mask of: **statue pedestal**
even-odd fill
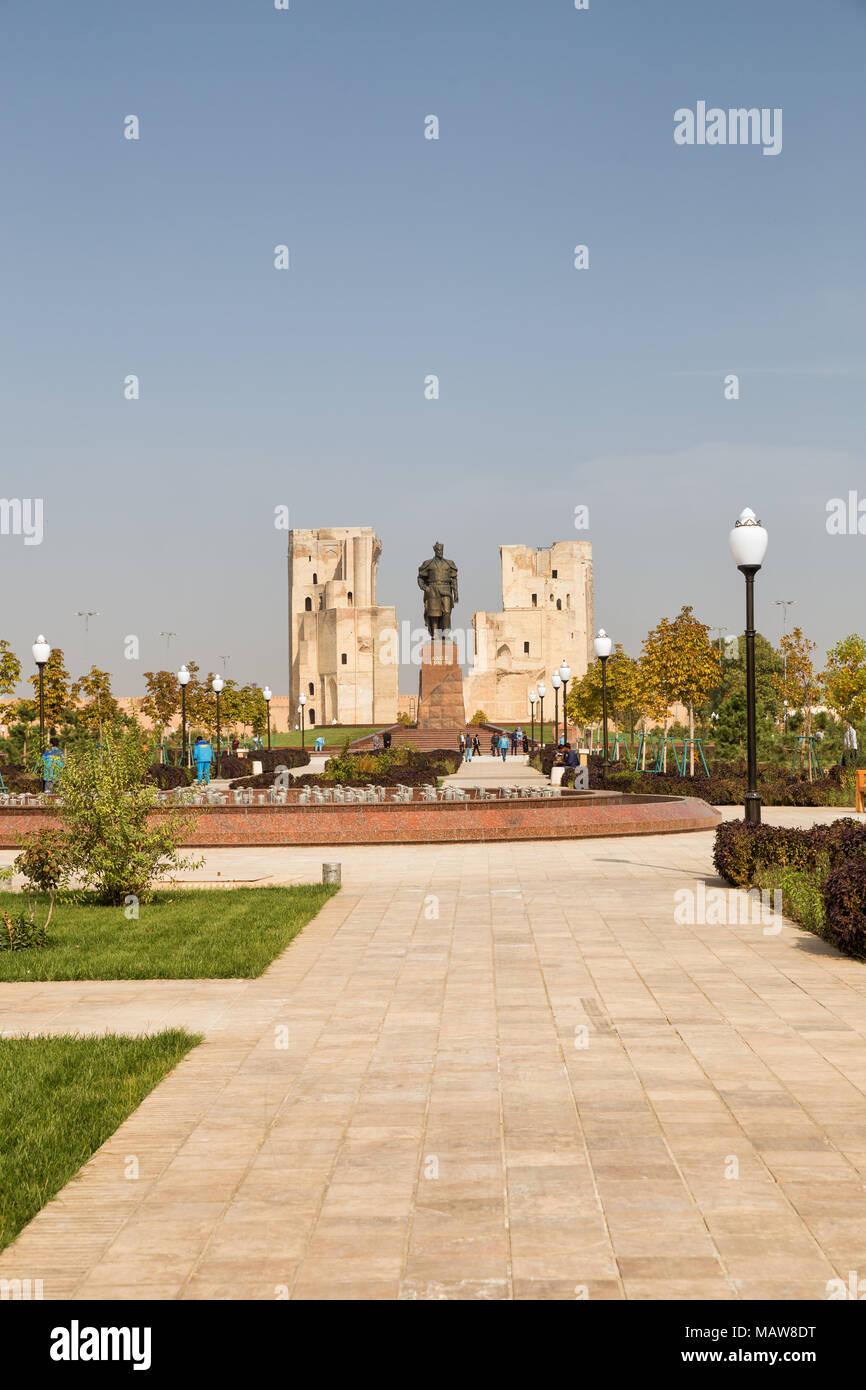
[[[422,648],[422,662],[419,675],[419,690],[417,724],[419,729],[431,729],[454,730],[465,727],[465,714],[462,671],[458,661],[458,648],[453,642],[431,639]]]

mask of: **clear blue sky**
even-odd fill
[[[476,608],[499,608],[497,545],[575,538],[594,542],[597,622],[635,653],[647,628],[688,601],[708,624],[741,627],[742,583],[727,552],[727,530],[742,506],[752,505],[772,533],[759,591],[759,626],[774,640],[781,630],[776,598],[798,600],[791,614],[824,648],[854,629],[865,630],[866,536],[827,536],[826,500],[866,486],[864,462],[864,189],[866,8],[862,0],[595,1],[582,13],[568,0],[296,0],[282,13],[268,0],[94,0],[78,5],[6,5],[2,18],[3,321],[0,432],[4,497],[43,497],[46,533],[40,547],[0,535],[1,632],[25,657],[38,630],[66,650],[73,675],[94,661],[112,671],[118,693],[140,693],[141,671],[166,664],[160,629],[174,630],[170,664],[193,657],[206,670],[230,653],[229,675],[286,690],[286,534],[273,528],[274,506],[288,504],[294,526],[374,525],[384,543],[378,597],[419,623],[416,566],[440,537],[461,571],[460,623]],[[771,159],[754,147],[677,147],[673,111],[708,105],[783,108],[783,153]],[[590,506],[590,532],[573,531],[574,505]],[[723,399],[723,376],[740,374],[741,400]],[[123,660],[125,635],[140,636],[141,662]],[[572,269],[574,244],[590,245],[590,269]],[[273,269],[275,244],[290,245],[291,270]],[[126,374],[141,377],[141,400],[123,400]],[[86,651],[78,609],[97,609]],[[424,400],[424,376],[439,375],[441,399]],[[128,113],[141,119],[139,142],[122,138]],[[423,139],[427,114],[441,121],[439,142]]]

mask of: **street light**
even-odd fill
[[[562,681],[563,697],[563,730],[566,743],[568,740],[567,711],[567,686],[571,676],[571,670],[564,657],[562,663],[559,669],[559,675]]]
[[[220,693],[224,687],[224,681],[220,675],[215,675],[212,681],[212,688],[216,696],[216,743],[217,743],[215,772],[217,780],[220,775]]]
[[[544,699],[547,692],[544,682],[540,681],[537,686],[537,690],[540,704],[540,713],[539,717],[540,723],[540,746],[543,752],[544,744],[544,729],[543,706]]]
[[[32,652],[34,660],[38,668],[39,706],[40,736],[40,763],[42,770],[42,790],[45,791],[46,784],[44,775],[45,771],[45,764],[44,757],[45,749],[44,686],[43,681],[44,667],[51,655],[51,647],[45,640],[44,635],[39,635],[36,642],[32,646]]]
[[[761,824],[761,800],[757,786],[755,655],[754,598],[754,577],[762,565],[768,545],[768,533],[750,508],[745,508],[729,534],[729,546],[737,567],[745,577],[746,589],[746,665],[748,790],[744,798],[745,819],[748,823]]]
[[[773,605],[783,607],[783,686],[787,690],[787,647],[784,640],[787,635],[787,612],[789,607],[795,605],[796,601],[792,600],[776,600]],[[787,732],[787,721],[785,728]]]
[[[534,748],[535,739],[534,734],[535,716],[534,712],[537,695],[535,689],[530,689],[528,696],[530,704],[531,714],[531,733],[533,748]]]
[[[304,694],[300,694],[299,701],[298,712],[300,716],[301,748],[304,749],[305,711],[305,706],[307,702],[307,698]]]
[[[555,696],[555,746],[559,747],[559,691],[561,684],[561,678],[558,672],[555,672],[551,678],[551,683],[553,687]]]
[[[190,672],[184,663],[176,675],[181,688],[182,710],[182,751],[181,766],[189,766],[189,761],[187,745],[186,722],[186,687],[190,680]]]
[[[608,758],[608,726],[607,703],[606,664],[612,650],[612,641],[606,634],[604,629],[600,629],[594,641],[595,656],[601,661],[602,673],[602,706],[603,728],[603,753],[602,780],[606,785],[606,774]]]
[[[269,687],[265,686],[262,691],[263,697],[266,703],[267,713],[267,727],[268,749],[269,751],[271,748],[270,710],[270,701],[272,697],[272,692]]]

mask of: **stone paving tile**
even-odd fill
[[[769,937],[758,927],[675,924],[673,892],[715,879],[708,834],[639,839],[341,849],[345,888],[258,981],[46,982],[0,986],[0,1024],[4,1032],[151,1031],[182,1022],[205,1038],[0,1257],[0,1277],[43,1277],[46,1298],[501,1300],[825,1298],[827,1280],[866,1265],[866,970],[792,925]],[[323,850],[251,851],[263,881],[315,880]],[[243,872],[244,851],[209,852],[205,874]],[[834,817],[786,810],[765,815],[787,825]],[[289,1049],[275,1047],[276,1024],[289,1025]],[[123,1176],[129,1154],[139,1157],[139,1181]],[[439,918],[423,915],[430,893],[438,898]]]

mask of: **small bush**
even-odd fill
[[[753,883],[758,864],[768,862],[764,855],[769,852],[769,862],[777,862],[768,846],[767,830],[772,835],[773,827],[755,826],[743,820],[723,822],[717,827],[714,846],[713,863],[720,875],[736,886],[747,887]]]
[[[71,867],[69,843],[63,832],[59,828],[46,826],[30,834],[25,838],[22,850],[14,861],[14,872],[21,873],[32,887],[43,893],[56,893],[67,881]]]
[[[229,784],[230,790],[247,788],[258,789],[267,789],[273,787],[276,779],[274,773],[262,771],[262,773],[233,779]]]
[[[95,889],[103,901],[120,904],[131,893],[144,903],[152,897],[155,880],[169,875],[173,870],[197,867],[203,861],[181,858],[178,847],[195,824],[199,813],[162,811],[157,818],[151,814],[161,806],[156,788],[145,776],[150,756],[137,730],[130,729],[118,734],[105,731],[99,747],[89,743],[68,752],[60,777],[62,831],[69,862],[84,887]]]
[[[18,951],[26,949],[39,949],[45,947],[47,938],[45,925],[37,922],[32,909],[30,913],[13,913],[3,912],[0,916],[0,950],[9,951]]]

